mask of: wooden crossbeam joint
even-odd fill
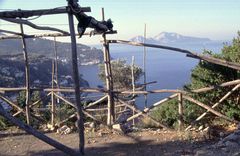
[[[57,14],[61,14],[68,13],[68,11],[67,7],[63,7],[63,8],[44,9],[36,10],[22,10],[18,9],[20,10],[8,11],[0,12],[0,18],[28,18],[34,16],[51,15]],[[89,7],[81,7],[81,12],[91,12],[91,8]]]

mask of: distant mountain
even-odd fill
[[[26,41],[28,52],[31,53],[37,54],[39,55],[43,55],[49,58],[53,58],[54,56],[54,41],[46,39],[37,38],[35,39],[27,39],[27,43]],[[78,59],[80,60],[81,65],[86,65],[97,64],[103,61],[103,55],[101,50],[94,48],[89,47],[85,45],[79,44],[77,44],[78,55]],[[0,56],[3,55],[17,54],[22,53],[22,46],[21,41],[16,39],[12,39],[12,40],[7,39],[5,40],[1,40],[0,43]],[[58,57],[60,61],[67,62],[71,59],[71,44],[69,43],[57,42],[57,47]]]
[[[157,35],[153,37],[147,38],[146,39],[145,43],[160,44],[191,44],[202,43],[200,44],[211,42],[211,40],[207,38],[203,38],[187,36],[181,35],[176,33],[168,32],[162,32]],[[138,42],[142,42],[144,41],[144,37],[142,36],[137,36],[130,39],[132,41]]]

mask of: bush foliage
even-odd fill
[[[183,87],[186,90],[191,90],[223,83],[229,81],[235,80],[240,78],[240,72],[236,70],[222,66],[203,61],[200,61],[196,67],[192,70],[191,77],[191,82]],[[240,63],[240,31],[237,37],[233,39],[231,45],[225,44],[220,53],[216,54],[211,51],[204,51],[203,53],[212,57],[218,58],[232,62]],[[216,108],[216,110],[226,115],[231,118],[238,120],[240,120],[240,91],[236,91],[233,93]],[[173,126],[177,119],[177,101],[173,101],[168,103],[167,103],[160,107],[154,110],[151,114],[158,120],[169,125],[169,126]],[[220,88],[210,91],[202,93],[194,94],[189,95],[207,105],[211,106],[220,100],[225,94],[231,90],[235,86],[230,86],[228,87]],[[194,120],[204,112],[207,111],[200,107],[187,101],[184,101],[184,119],[186,123],[190,123]],[[202,122],[213,122],[216,116],[209,113]]]

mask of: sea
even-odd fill
[[[185,54],[173,51],[159,49],[153,48],[146,48],[146,82],[158,81],[155,83],[147,85],[147,90],[166,89],[182,89],[184,85],[190,83],[191,74],[191,70],[198,64],[199,60],[185,56],[187,55]],[[135,65],[139,66],[143,68],[143,63],[144,51],[143,47],[139,47],[126,45],[119,45],[112,44],[110,47],[110,54],[112,60],[117,59],[122,59],[126,60],[128,64],[132,64],[131,63],[133,55],[135,59]],[[90,86],[95,88],[101,86],[103,86],[103,82],[98,78],[99,69],[98,65],[89,65],[87,66],[80,66],[79,69],[80,73],[83,77],[83,79],[87,80]],[[174,46],[184,49],[189,50],[193,52],[201,53],[205,50],[209,50],[215,53],[219,53],[223,46],[223,42],[217,42],[206,44],[200,44],[190,45],[186,44],[176,45]],[[148,94],[146,102],[145,104],[145,98],[143,95],[139,96],[136,100],[136,104],[139,109],[150,106],[156,102],[170,95],[169,93],[157,93],[153,94]],[[89,98],[96,98],[102,95],[96,94],[88,94]],[[143,75],[140,80],[135,83],[143,84]]]

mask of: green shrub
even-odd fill
[[[235,80],[240,78],[240,72],[236,70],[222,66],[203,61],[200,61],[198,65],[192,70],[191,77],[191,82],[183,87],[186,91],[191,90],[198,89],[204,87],[211,86],[229,81]],[[151,114],[155,119],[170,126],[174,126],[177,120],[178,115],[177,110],[177,100],[167,103],[153,110]],[[204,51],[204,54],[213,57],[218,58],[232,62],[240,63],[240,33],[239,31],[237,38],[233,39],[232,44],[230,45],[225,44],[220,54],[215,54],[210,51]],[[238,120],[240,120],[240,91],[235,91],[225,100],[218,106],[215,109],[231,118]],[[188,95],[199,101],[205,104],[210,106],[210,107],[216,103],[235,86],[231,86],[229,87],[219,88],[214,90],[202,93],[192,93]],[[199,116],[206,111],[206,110],[199,106],[188,101],[184,101],[184,121],[188,124],[195,120]],[[210,123],[214,122],[216,116],[210,113],[209,113],[200,121],[206,123],[206,122]],[[219,120],[217,117],[216,121]]]
[[[151,116],[158,121],[170,127],[174,127],[176,122],[178,118],[178,107],[177,100],[174,100],[170,101],[160,106],[155,108],[151,111],[150,116]]]

